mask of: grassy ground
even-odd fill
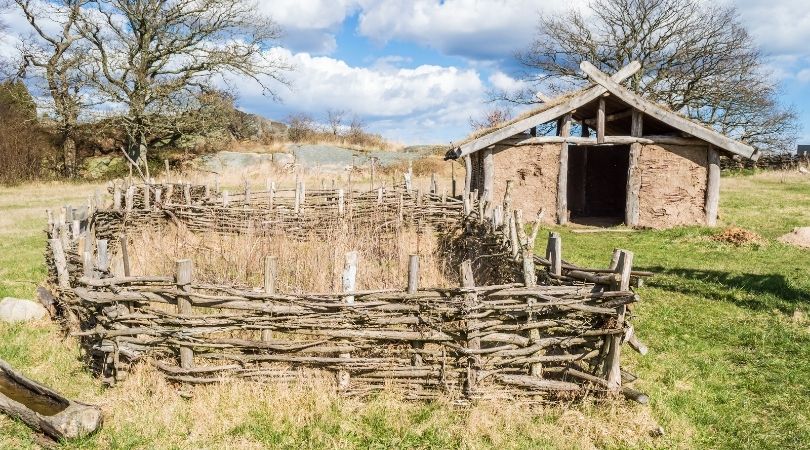
[[[698,227],[630,233],[576,234],[562,228],[564,258],[588,266],[606,266],[613,247],[628,248],[636,253],[636,266],[660,273],[639,290],[642,300],[635,312],[634,324],[639,335],[651,347],[648,356],[628,355],[627,367],[641,377],[636,387],[650,394],[651,404],[645,407],[622,402],[602,404],[587,400],[571,405],[530,409],[520,405],[480,405],[465,410],[441,403],[413,404],[399,401],[394,395],[383,395],[365,402],[337,398],[317,379],[288,388],[241,382],[201,388],[182,388],[184,396],[146,367],[138,370],[129,380],[107,389],[85,372],[74,340],[62,336],[54,324],[0,326],[0,356],[35,378],[53,386],[72,397],[101,404],[108,416],[103,431],[83,441],[63,444],[66,448],[321,448],[487,448],[810,448],[810,325],[801,315],[810,312],[810,252],[781,244],[774,239],[796,226],[810,225],[810,180],[795,175],[764,174],[724,178],[720,221],[762,234],[763,243],[736,247],[710,239],[716,231]],[[90,186],[47,185],[0,189],[0,295],[32,296],[34,284],[44,276],[42,225],[44,207],[78,202],[92,190]],[[32,434],[21,424],[0,416],[0,448],[35,448]],[[666,433],[654,438],[649,432],[660,425]]]

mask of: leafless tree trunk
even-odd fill
[[[533,93],[537,88],[558,91],[584,84],[585,78],[578,69],[581,61],[589,61],[601,70],[612,73],[635,59],[641,62],[642,70],[629,80],[629,88],[645,96],[763,150],[781,150],[793,145],[797,131],[796,112],[779,104],[777,84],[765,68],[762,58],[752,38],[740,23],[736,10],[732,7],[696,0],[591,0],[588,15],[575,10],[553,16],[541,16],[535,41],[528,49],[518,54],[518,59],[527,68],[524,79],[535,85],[533,89],[515,93],[496,93],[495,97],[525,103],[538,102]]]
[[[131,159],[146,164],[148,149],[163,142],[176,140],[183,130],[178,121],[189,120],[188,112],[199,107],[199,98],[211,91],[212,77],[227,73],[250,78],[261,84],[267,94],[274,95],[269,83],[284,82],[282,72],[289,69],[285,62],[267,53],[266,48],[280,37],[280,28],[269,19],[258,16],[255,2],[240,0],[90,0],[81,19],[80,31],[93,48],[94,67],[89,72],[96,88],[111,102],[124,105],[125,110],[120,125],[126,132],[125,147]]]
[[[25,42],[21,49],[24,67],[33,66],[41,70],[52,100],[63,159],[63,175],[70,178],[76,176],[77,158],[74,136],[82,104],[80,94],[83,83],[79,71],[80,66],[85,62],[84,53],[78,48],[82,37],[76,29],[76,24],[86,0],[65,0],[47,3],[28,0],[14,0],[35,32],[37,39]],[[58,29],[51,31],[52,27],[42,26],[45,21],[58,23]]]

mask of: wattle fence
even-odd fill
[[[111,383],[125,376],[133,363],[147,360],[174,382],[213,383],[227,377],[292,381],[310,371],[334,373],[337,389],[347,395],[363,395],[383,389],[400,389],[407,398],[424,399],[446,396],[461,402],[484,398],[546,401],[593,393],[619,393],[644,403],[646,396],[628,386],[636,377],[621,368],[623,343],[646,354],[630,323],[632,304],[640,300],[631,287],[649,273],[632,271],[633,253],[615,250],[610,268],[584,269],[563,261],[560,236],[550,233],[545,257],[533,253],[540,226],[538,220],[527,234],[520,211],[512,210],[508,192],[502,204],[477,203],[472,194],[459,199],[401,188],[356,192],[337,190],[306,191],[300,183],[296,188],[232,195],[202,185],[145,185],[112,189],[113,205],[105,206],[99,197],[84,212],[66,208],[56,217],[49,212],[47,261],[58,308],[72,334],[79,337],[96,372]],[[176,260],[176,273],[171,277],[129,273],[127,232],[170,222],[196,233],[284,233],[306,240],[332,222],[347,228],[370,227],[383,234],[404,226],[445,236],[448,259],[458,266],[459,285],[451,288],[419,287],[419,256],[411,255],[407,285],[399,289],[356,290],[357,254],[347,252],[340,293],[277,293],[275,257],[266,256],[263,286],[218,285],[195,282],[191,260]],[[123,258],[123,274],[110,270],[112,256]]]

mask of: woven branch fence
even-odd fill
[[[644,354],[647,348],[635,337],[628,310],[638,299],[631,286],[648,273],[632,271],[633,253],[616,249],[610,268],[588,270],[563,261],[560,236],[550,233],[545,257],[533,254],[540,219],[527,234],[520,211],[512,210],[509,189],[501,205],[475,201],[475,192],[458,199],[400,188],[345,193],[341,190],[306,191],[300,184],[295,188],[233,195],[203,186],[157,185],[112,188],[113,203],[109,208],[97,197],[82,212],[68,206],[56,217],[49,211],[47,262],[59,309],[74,336],[79,336],[93,368],[111,384],[123,377],[135,361],[148,360],[174,382],[209,383],[228,377],[292,381],[311,371],[334,373],[338,390],[345,395],[362,395],[388,388],[399,388],[407,398],[428,399],[446,395],[461,403],[480,398],[546,401],[580,396],[588,392],[619,393],[644,403],[646,396],[628,386],[636,377],[620,368],[623,343]],[[286,232],[306,238],[324,227],[325,220],[351,227],[370,226],[382,233],[407,225],[433,233],[442,228],[449,259],[458,266],[459,286],[450,288],[419,287],[419,256],[410,256],[407,285],[400,289],[356,290],[357,252],[346,253],[341,292],[293,294],[275,291],[276,258],[266,256],[263,287],[218,285],[196,282],[191,260],[178,260],[174,277],[129,274],[127,232],[170,221],[198,233]],[[123,274],[113,274],[109,267],[114,253],[123,259]]]

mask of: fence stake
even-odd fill
[[[264,278],[264,289],[266,293],[271,294],[276,293],[276,288],[275,283],[277,275],[277,257],[269,255],[265,257]],[[266,329],[261,330],[261,340],[266,342],[272,340],[272,330]]]
[[[479,355],[472,354],[468,356],[467,374],[465,382],[465,394],[469,397],[473,396],[476,390],[478,378],[478,371],[481,365],[481,360]],[[467,349],[473,351],[480,350],[480,337],[471,337],[472,334],[477,332],[477,321],[474,319],[466,319]],[[474,276],[471,261],[466,260],[462,262],[460,269],[462,287],[467,288],[475,287]],[[465,294],[464,299],[465,307],[468,311],[472,311],[477,302],[477,294],[474,292]]]
[[[113,209],[116,210],[120,210],[121,208],[122,200],[122,196],[120,188],[116,185],[114,188],[113,193]]]
[[[175,284],[176,282],[179,291],[187,292],[190,290],[189,285],[192,282],[193,262],[189,259],[176,260]],[[193,359],[193,349],[187,346],[180,346],[180,367],[186,369],[192,368],[194,364]],[[192,312],[191,302],[187,296],[177,296],[177,309],[179,314],[184,315],[190,315]]]
[[[49,242],[54,259],[54,262],[57,273],[58,284],[60,288],[69,289],[70,287],[69,275],[67,271],[67,262],[62,241],[61,239],[55,238],[49,240]]]
[[[222,192],[223,206],[226,207],[229,205],[230,201],[229,193],[226,189]]]
[[[613,335],[609,337],[610,341],[610,347],[607,362],[607,376],[608,388],[612,391],[618,391],[621,387],[621,370],[620,366],[621,354],[622,334]],[[633,253],[626,250],[621,250],[619,256],[616,271],[621,277],[614,287],[614,289],[625,291],[630,290],[630,277],[632,269],[633,257]],[[623,329],[625,320],[626,309],[626,305],[617,306],[617,328]]]
[[[345,213],[345,206],[344,204],[345,200],[344,195],[344,191],[342,188],[338,190],[338,212],[339,216],[343,216]]]
[[[562,258],[561,239],[558,233],[552,231],[549,235],[546,254],[547,254],[547,258],[551,263],[549,270],[553,275],[560,276],[562,275]]]
[[[419,277],[419,256],[414,254],[409,255],[408,275],[408,281],[407,294],[414,294],[418,291]],[[424,348],[424,342],[420,341],[412,341],[412,347],[415,351],[412,357],[412,364],[415,366],[423,366],[422,354],[418,351]]]
[[[190,205],[191,203],[191,188],[190,183],[186,183],[183,185],[183,189],[184,201],[186,205]]]
[[[108,241],[105,239],[97,239],[96,242],[97,256],[97,260],[96,264],[99,271],[106,272],[109,268],[110,264],[108,250]]]
[[[342,289],[344,293],[353,293],[356,288],[356,281],[358,257],[357,251],[349,251],[345,255],[344,269],[342,275]],[[350,375],[348,371],[344,370],[340,370],[337,375],[338,389],[343,390],[348,388],[350,381]],[[354,295],[347,295],[343,297],[343,302],[348,305],[354,305]],[[352,356],[348,353],[340,353],[339,358],[349,358]]]

